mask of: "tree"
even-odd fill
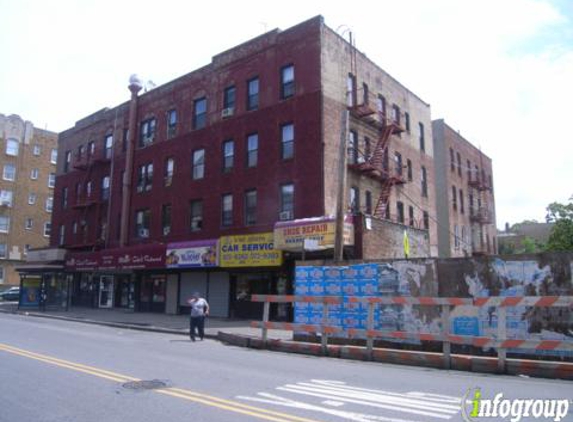
[[[547,207],[546,221],[554,223],[554,225],[547,243],[547,251],[573,251],[573,202],[567,204],[563,204],[554,202]],[[572,195],[569,201],[573,201],[573,197]]]

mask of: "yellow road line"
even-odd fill
[[[247,415],[275,422],[319,422],[314,420],[252,406],[237,402],[183,389],[175,388],[154,389],[154,392],[182,399],[233,412]],[[9,353],[80,372],[116,382],[123,383],[130,381],[140,381],[140,379],[93,367],[60,359],[53,357],[36,353],[4,344],[0,343],[0,350]]]

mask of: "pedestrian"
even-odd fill
[[[200,340],[203,340],[204,334],[205,317],[209,315],[209,305],[207,301],[196,291],[187,302],[191,306],[190,319],[190,339],[195,342],[196,328],[198,333]]]

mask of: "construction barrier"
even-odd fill
[[[267,335],[268,329],[279,329],[317,334],[321,336],[321,350],[326,353],[328,346],[328,337],[334,334],[341,334],[351,338],[366,337],[366,354],[371,360],[374,355],[373,343],[375,339],[392,340],[409,340],[442,342],[442,355],[443,367],[451,368],[451,344],[456,344],[495,349],[497,353],[497,364],[498,372],[506,372],[506,349],[557,350],[573,351],[573,341],[565,340],[507,339],[506,332],[506,308],[518,306],[541,307],[558,307],[573,308],[573,296],[512,297],[466,298],[405,297],[310,296],[292,295],[279,296],[275,295],[252,295],[251,301],[264,303],[263,321],[252,321],[250,326],[263,329],[261,337],[263,344],[268,341]],[[269,321],[270,303],[316,303],[336,305],[344,302],[364,304],[368,306],[367,329],[345,328],[327,324],[329,307],[324,305],[322,312],[322,324],[303,324]],[[441,333],[428,333],[374,330],[374,312],[377,305],[389,305],[440,306],[442,310],[441,317]],[[497,307],[498,329],[496,338],[465,335],[453,335],[449,333],[451,308],[456,306]]]

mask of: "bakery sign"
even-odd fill
[[[144,269],[156,269],[165,267],[165,245],[145,245],[126,248],[119,248],[93,252],[79,253],[71,253],[66,257],[65,266],[66,270],[77,271],[100,271]]]

